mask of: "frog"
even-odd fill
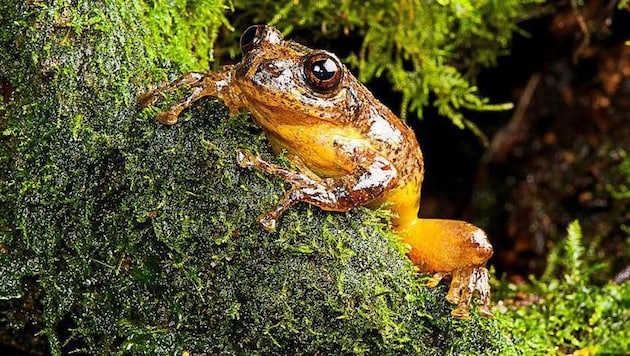
[[[152,90],[138,98],[142,108],[153,105],[168,93],[183,87],[188,90],[186,96],[155,117],[162,125],[174,125],[184,110],[203,97],[214,97],[223,101],[231,114],[247,110],[255,123],[263,130],[274,152],[285,156],[293,164],[291,168],[268,161],[242,148],[236,152],[236,162],[242,167],[260,170],[290,183],[290,188],[275,206],[258,217],[257,221],[263,229],[273,233],[282,214],[302,201],[326,211],[345,212],[360,206],[389,209],[392,213],[391,225],[394,232],[409,249],[407,255],[418,271],[431,274],[426,285],[433,288],[450,275],[450,285],[445,299],[456,306],[451,311],[453,318],[464,319],[470,316],[470,307],[474,294],[479,296],[478,311],[481,316],[492,318],[489,279],[486,263],[494,251],[485,231],[473,224],[460,220],[419,217],[421,190],[424,174],[424,161],[422,152],[414,131],[383,104],[357,79],[335,54],[325,50],[314,49],[284,38],[279,30],[270,25],[253,25],[241,34],[240,45],[243,55],[241,61],[207,73],[188,72],[167,85]]]

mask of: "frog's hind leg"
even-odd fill
[[[144,108],[154,104],[166,94],[177,90],[183,86],[189,87],[189,93],[184,99],[174,104],[166,111],[160,113],[155,117],[159,122],[165,125],[171,125],[176,123],[181,112],[190,106],[196,101],[205,96],[222,97],[225,101],[220,92],[229,85],[231,66],[227,66],[216,72],[206,73],[190,72],[183,75],[174,81],[165,86],[153,90],[145,94],[141,95],[138,99],[140,106]]]
[[[421,271],[436,272],[426,285],[430,287],[436,286],[442,278],[451,275],[450,287],[446,297],[448,301],[457,305],[452,312],[453,317],[461,319],[468,317],[470,304],[474,294],[479,293],[479,311],[482,316],[492,317],[488,271],[485,267],[487,260],[491,257],[493,250],[484,231],[465,221],[437,219],[417,219],[413,225],[401,232],[405,243],[411,244],[412,249],[409,253],[411,260],[418,266]]]

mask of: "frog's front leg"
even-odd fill
[[[154,104],[168,93],[177,90],[182,86],[189,87],[189,94],[182,100],[174,104],[167,110],[158,114],[156,118],[159,122],[165,125],[172,125],[176,123],[181,112],[190,106],[196,101],[206,96],[216,97],[224,100],[231,111],[235,111],[239,108],[238,97],[238,93],[233,92],[235,89],[230,85],[232,78],[232,66],[224,66],[218,71],[207,73],[190,72],[183,75],[174,81],[162,87],[153,90],[140,96],[138,99],[140,106],[144,108]]]
[[[396,184],[397,178],[397,172],[393,165],[383,157],[365,151],[356,158],[357,164],[355,171],[351,174],[339,177],[318,179],[310,175],[284,168],[268,162],[246,151],[239,150],[237,154],[237,162],[242,167],[254,167],[279,177],[290,183],[292,187],[275,207],[257,219],[266,231],[273,231],[280,216],[294,205],[300,202],[307,202],[324,210],[344,212],[354,207],[363,205],[377,198]],[[353,149],[354,154],[360,153]]]

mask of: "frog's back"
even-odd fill
[[[371,205],[389,204],[391,210],[399,216],[398,223],[404,224],[407,220],[412,221],[416,219],[420,201],[420,192],[423,179],[424,169],[423,155],[413,130],[393,114],[390,110],[368,93],[366,102],[359,117],[355,117],[355,123],[361,130],[376,151],[391,162],[397,170],[398,184]]]

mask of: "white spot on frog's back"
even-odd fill
[[[215,84],[216,91],[219,93],[223,92],[225,88],[227,88],[231,83],[231,77],[228,77],[228,78],[221,80],[216,81]]]
[[[481,248],[486,249],[492,249],[492,247],[488,240],[486,233],[482,230],[478,228],[472,233],[472,234],[471,238],[472,242]]]
[[[397,170],[387,161],[383,158],[376,158],[374,162],[368,167],[368,171],[361,175],[357,183],[353,188],[354,191],[368,190],[377,188],[381,188],[384,190],[392,180],[396,179],[397,175]]]
[[[391,144],[399,144],[404,140],[403,135],[394,125],[391,121],[392,120],[382,116],[375,108],[370,108],[370,115],[368,119],[368,124],[370,125],[369,132],[369,136],[377,140],[385,142]]]

